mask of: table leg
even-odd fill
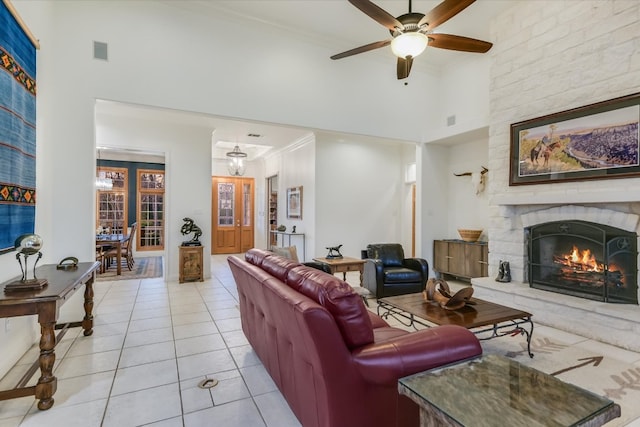
[[[57,387],[57,379],[52,373],[53,368],[55,361],[55,354],[54,350],[56,341],[54,330],[56,321],[40,321],[41,329],[40,351],[39,362],[41,375],[35,388],[35,397],[40,400],[37,405],[40,410],[46,410],[52,407],[54,403],[53,395],[56,391]]]
[[[360,267],[359,272],[360,285],[362,288],[363,284],[363,274],[364,270],[365,269],[361,268]]]
[[[93,300],[94,295],[93,284],[95,277],[95,271],[85,285],[84,300],[84,305],[85,315],[82,322],[83,332],[84,336],[88,336],[92,335],[93,331],[93,318],[92,311],[94,303]]]

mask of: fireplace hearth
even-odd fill
[[[530,287],[593,300],[616,303],[638,304],[638,288],[637,277],[638,271],[637,234],[603,224],[575,220],[549,222],[532,226],[525,230],[528,246],[528,277]]]

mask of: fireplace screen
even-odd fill
[[[559,221],[537,225],[527,229],[528,239],[528,276],[531,287],[599,301],[609,302],[638,304],[637,263],[637,234],[612,227],[583,221]]]

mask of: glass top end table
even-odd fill
[[[416,402],[420,408],[421,427],[430,426],[529,426],[600,426],[620,415],[620,406],[608,399],[502,356],[486,355],[475,359],[408,376],[399,380],[399,392]]]

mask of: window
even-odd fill
[[[234,214],[235,200],[235,185],[232,183],[223,183],[218,183],[218,226],[233,226],[235,213]]]
[[[137,214],[139,231],[137,245],[137,250],[164,250],[164,171],[142,169],[138,169],[137,184],[138,201],[137,206]]]
[[[127,191],[128,186],[127,181],[127,168],[98,167],[98,173],[104,172],[106,178],[110,178],[113,182],[113,186],[112,190],[97,192],[97,214],[96,229],[101,227],[105,233],[120,234],[127,232],[127,202],[128,198]]]

